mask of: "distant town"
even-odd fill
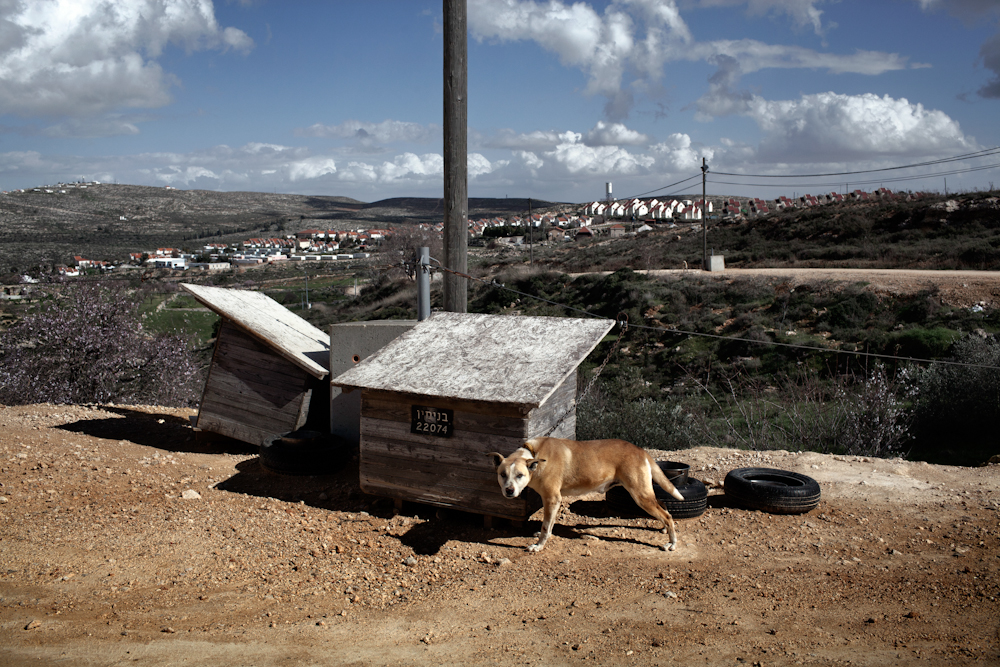
[[[551,243],[579,241],[601,236],[615,237],[647,232],[659,227],[675,227],[679,223],[700,227],[703,219],[730,221],[752,219],[788,209],[805,208],[849,201],[919,199],[927,196],[922,193],[894,193],[884,187],[871,192],[856,190],[848,194],[833,192],[823,195],[808,194],[792,199],[784,196],[771,200],[715,196],[703,202],[699,199],[633,199],[593,201],[570,213],[467,219],[470,239],[493,238],[497,243],[522,244],[525,235],[512,232],[532,228],[544,232],[544,240]],[[196,249],[163,248],[139,249],[116,261],[74,255],[71,264],[56,267],[60,274],[71,277],[90,271],[106,272],[129,266],[181,271],[196,270],[215,272],[233,268],[289,261],[337,261],[366,259],[395,231],[391,228],[360,228],[345,230],[328,230],[312,228],[276,237],[252,237],[236,243],[208,243]],[[93,181],[8,191],[2,194],[33,192],[57,196],[67,194],[69,190],[100,186],[101,182]],[[443,223],[418,226],[426,231],[443,234]]]

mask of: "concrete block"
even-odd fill
[[[713,255],[708,257],[705,269],[711,272],[724,271],[724,256],[720,255]]]
[[[384,320],[380,321],[356,322],[330,325],[330,376],[331,380],[352,368],[362,360],[378,351],[401,334],[411,329],[417,324],[417,320]],[[339,387],[331,386],[330,421],[331,433],[355,443],[360,441],[361,390],[346,393]]]

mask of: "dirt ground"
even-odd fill
[[[693,475],[713,487],[705,515],[678,522],[679,548],[673,553],[656,548],[665,540],[652,519],[616,518],[598,495],[576,500],[562,515],[554,537],[540,555],[525,552],[539,516],[522,529],[505,523],[486,530],[481,517],[408,503],[398,515],[391,502],[358,491],[356,462],[333,476],[294,478],[268,474],[242,444],[196,434],[189,426],[190,411],[154,407],[33,405],[0,408],[0,665],[471,665],[563,665],[1000,664],[1000,467],[958,468],[903,461],[703,448],[656,455],[690,464]],[[718,486],[729,469],[753,465],[799,471],[820,481],[822,504],[805,515],[779,516],[733,507]]]
[[[878,294],[898,295],[915,293],[926,290],[935,292],[943,303],[961,307],[1000,307],[1000,273],[992,271],[953,270],[865,269],[829,268],[763,268],[741,269],[727,268],[719,273],[705,273],[697,269],[679,270],[653,270],[648,273],[655,275],[690,275],[709,276],[725,280],[758,276],[782,278],[787,277],[793,285],[828,281],[839,283],[863,282],[867,284],[868,289]]]

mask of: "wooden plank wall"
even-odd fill
[[[363,389],[361,414],[360,477],[361,489],[368,493],[451,508],[502,518],[525,520],[541,506],[540,498],[532,491],[516,499],[504,499],[488,452],[497,451],[507,455],[523,444],[529,417],[510,405],[422,397]],[[449,438],[411,433],[411,408],[413,404],[454,410],[454,434]]]
[[[547,436],[557,438],[576,439],[576,406],[577,372],[573,371],[554,392],[544,404],[532,411],[529,417],[527,428],[528,437]],[[504,452],[505,456],[511,452]],[[549,432],[554,425],[555,429]]]
[[[295,430],[303,425],[307,418],[313,388],[319,381],[234,325],[229,319],[223,319],[201,405],[197,424],[199,428],[231,437],[256,445],[261,444],[270,436]]]

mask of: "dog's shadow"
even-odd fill
[[[622,514],[614,510],[603,500],[577,500],[563,510],[553,529],[553,536],[586,542],[588,538],[596,538],[603,542],[652,547],[659,547],[663,534],[659,520],[643,512]],[[650,534],[649,540],[622,535],[608,534],[608,532],[617,529],[644,531]],[[572,517],[566,515],[567,510],[577,516],[601,520],[600,523],[582,522],[570,523]],[[675,525],[679,530],[684,521],[675,519]],[[637,519],[645,519],[644,525],[637,525],[633,522]],[[602,534],[598,535],[590,531],[595,528],[602,529]],[[537,530],[527,534],[537,534]]]

